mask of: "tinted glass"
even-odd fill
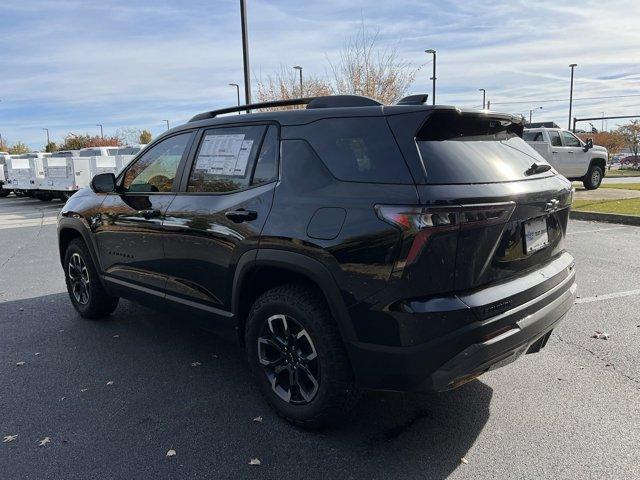
[[[519,136],[520,126],[509,121],[471,115],[461,115],[455,112],[433,113],[417,135],[417,143],[427,174],[427,183],[435,184],[489,183],[518,180],[528,178],[525,173],[533,163],[547,163],[542,157]]]
[[[258,158],[254,173],[252,184],[257,185],[271,182],[277,178],[277,164],[279,148],[278,134],[276,126],[270,126],[267,131]]]
[[[125,173],[122,186],[125,191],[136,192],[170,192],[172,187],[180,161],[189,142],[191,136],[190,132],[171,137],[158,143],[137,160]]]
[[[340,180],[347,181],[378,183],[392,183],[411,184],[412,180],[403,157],[399,151],[394,138],[390,131],[385,119],[381,117],[355,117],[351,118],[334,118],[317,121],[294,131],[301,131],[333,175]]]
[[[235,127],[221,128],[206,131],[202,138],[189,180],[188,187],[188,192],[229,192],[246,188],[249,184],[253,167],[266,127],[262,126],[249,126],[245,127]]]
[[[542,132],[524,132],[523,134],[523,138],[525,141],[532,142],[540,142],[544,141]]]
[[[68,151],[65,151],[61,152],[56,152],[51,155],[51,157],[71,157],[73,156],[73,152]]]
[[[112,148],[107,150],[109,156],[110,155],[117,155],[118,151],[118,149],[116,148]]]
[[[550,137],[552,147],[553,146],[562,146],[560,135],[558,131],[549,131],[548,133]]]
[[[570,147],[581,147],[582,145],[578,138],[576,137],[572,134],[569,132],[563,131],[561,132],[563,140],[565,146]]]
[[[101,156],[103,152],[99,149],[93,149],[91,150],[86,150],[79,152],[79,156],[82,157]]]
[[[138,153],[141,149],[140,147],[123,147],[118,149],[117,154],[120,155],[134,155]]]

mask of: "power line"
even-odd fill
[[[544,103],[563,102],[567,102],[570,100],[568,99],[557,99],[535,100],[512,101],[500,102],[495,102],[493,101],[490,103],[499,105],[518,104]],[[590,97],[574,98],[573,101],[592,100],[612,99],[621,98],[640,97],[640,94],[630,94],[628,95],[602,96],[596,97]]]

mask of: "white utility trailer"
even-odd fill
[[[33,164],[33,154],[11,155],[6,161],[7,163],[8,184],[17,196],[33,196],[36,188],[36,173]]]
[[[6,197],[11,193],[11,189],[8,183],[8,168],[6,162],[10,157],[9,153],[4,152],[0,152],[0,197]]]
[[[44,180],[40,183],[39,190],[47,191],[63,200],[67,200],[78,189],[74,172],[74,159],[79,156],[79,152],[74,150],[53,152],[50,156],[43,159],[44,169]]]

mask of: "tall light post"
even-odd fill
[[[483,92],[483,96],[482,107],[484,111],[486,104],[486,90],[483,88],[481,88],[477,91],[481,91]]]
[[[572,107],[573,88],[574,80],[574,68],[578,65],[574,63],[569,65],[571,69],[570,91],[569,110],[569,116],[568,129],[571,129]]]
[[[435,105],[436,97],[436,51],[433,49],[429,49],[425,51],[425,53],[434,55],[433,56],[433,64],[432,77],[430,78],[432,81],[432,105]]]
[[[50,140],[49,129],[47,128],[43,128],[42,130],[46,131],[46,140],[45,152],[48,152],[49,150]]]
[[[228,85],[236,88],[237,98],[237,105],[240,106],[240,88],[238,84],[236,83],[229,83]],[[240,112],[237,113],[240,114]]]
[[[536,109],[530,109],[529,112],[529,124],[533,123],[532,122],[532,114],[534,110],[544,109],[543,108],[542,106],[538,107],[534,108]]]
[[[304,97],[303,86],[303,75],[302,70],[303,70],[301,66],[294,66],[293,69],[299,71],[299,78],[300,94],[300,98],[302,98]]]
[[[247,21],[246,0],[240,0],[241,25],[242,37],[243,59],[244,78],[245,96],[245,102],[248,106],[251,102],[250,66],[249,57],[248,32]]]
[[[103,125],[101,124],[96,124],[96,126],[100,127],[100,134],[101,138],[104,138],[103,131]]]
[[[166,123],[167,130],[169,130],[170,129],[169,120],[164,120],[162,121]]]
[[[603,117],[601,125],[601,131],[604,132],[605,130],[605,122],[604,115],[605,117],[605,112],[602,112],[602,117]]]

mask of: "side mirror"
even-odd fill
[[[116,181],[114,173],[104,173],[94,176],[90,184],[92,190],[96,193],[107,193],[114,192],[116,188]]]
[[[585,153],[586,152],[592,148],[593,148],[593,140],[592,138],[588,138],[584,147],[583,149]]]

